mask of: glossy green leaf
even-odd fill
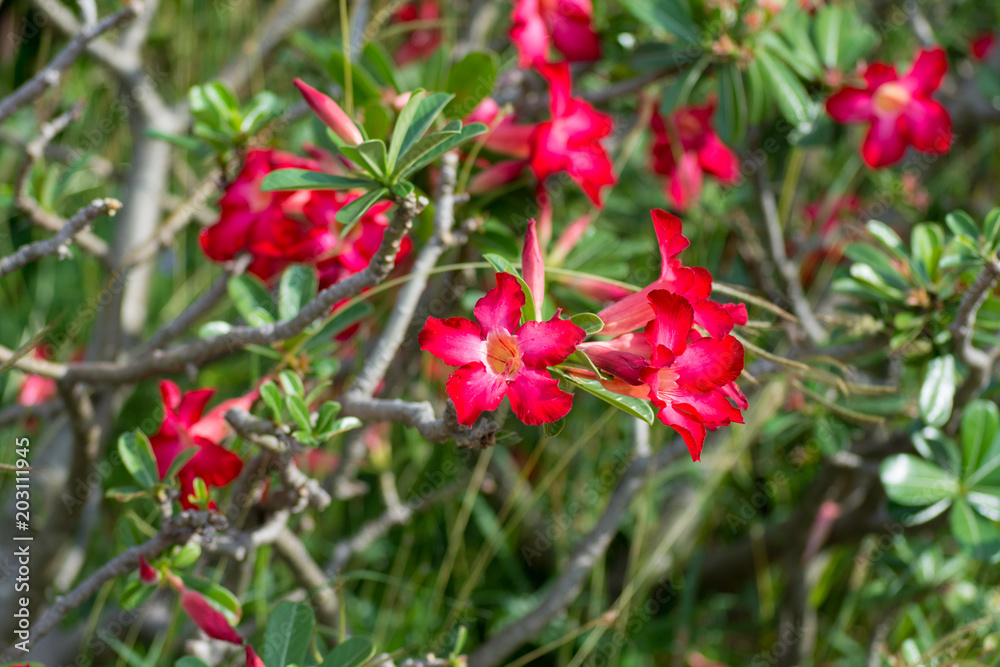
[[[460,133],[455,135],[451,135],[443,142],[437,145],[404,171],[399,173],[397,177],[404,177],[422,168],[435,160],[446,152],[455,148],[477,136],[486,132],[488,128],[484,123],[471,123],[462,126]]]
[[[376,649],[373,643],[367,638],[356,636],[347,639],[332,650],[323,660],[322,667],[359,667],[367,662],[375,655]]]
[[[260,91],[251,101],[246,111],[243,113],[239,129],[242,134],[254,134],[269,122],[279,116],[285,105],[282,99],[269,91]]]
[[[460,121],[453,121],[439,132],[430,134],[420,139],[398,159],[394,169],[394,178],[408,173],[411,167],[418,163],[440,145],[460,134],[462,125]]]
[[[392,87],[397,93],[400,89],[395,77],[395,70],[396,66],[386,48],[379,41],[367,41],[362,51],[362,63],[364,67],[380,85]]]
[[[688,43],[700,44],[699,29],[692,19],[689,7],[683,0],[621,0],[622,5],[643,24],[658,27]]]
[[[469,115],[481,101],[491,94],[495,83],[498,66],[496,54],[483,52],[470,52],[451,68],[445,91],[454,95],[454,99],[448,104],[444,111],[445,117],[453,119],[462,119]]]
[[[358,146],[343,145],[338,147],[338,151],[346,158],[370,174],[380,182],[384,181],[389,175],[385,145],[381,139],[364,141]]]
[[[820,57],[826,67],[831,68],[837,67],[839,48],[841,37],[841,30],[847,22],[845,15],[849,10],[836,6],[824,4],[816,13],[814,26],[815,40]]]
[[[337,402],[333,401],[328,401],[321,406],[318,416],[315,431],[320,434],[324,433],[330,428],[341,409],[341,405]]]
[[[765,51],[760,51],[758,55],[764,76],[769,86],[769,97],[776,101],[784,117],[795,126],[806,125],[813,121],[817,112],[817,107],[812,101],[802,84],[784,63]]]
[[[854,243],[847,246],[844,251],[845,255],[854,262],[865,265],[873,270],[887,284],[900,290],[907,290],[908,282],[893,265],[889,257],[885,254],[868,243]]]
[[[336,220],[342,224],[341,236],[345,237],[353,227],[365,214],[372,207],[383,197],[388,193],[388,188],[382,187],[371,191],[349,203],[338,211],[336,215]]]
[[[958,480],[950,473],[930,462],[911,454],[898,454],[886,458],[880,466],[880,477],[888,497],[898,504],[910,506],[930,505],[956,495],[958,488]]]
[[[287,395],[285,402],[286,406],[290,414],[297,425],[301,430],[307,433],[311,433],[312,429],[309,410],[303,398],[298,395]]]
[[[302,397],[305,393],[304,385],[302,380],[296,372],[287,369],[279,372],[279,380],[286,395],[294,395]]]
[[[158,471],[155,457],[149,441],[144,433],[132,431],[121,435],[118,441],[118,452],[124,466],[139,485],[145,489],[150,489],[159,482]]]
[[[198,330],[198,337],[202,339],[211,338],[229,333],[233,327],[229,322],[221,321],[212,321],[204,324]]]
[[[371,188],[377,184],[372,180],[354,177],[337,175],[302,169],[279,169],[268,174],[264,179],[261,185],[262,192],[279,191],[347,189],[359,188]]]
[[[962,413],[960,428],[960,437],[962,452],[962,478],[967,479],[974,472],[978,470],[997,440],[998,431],[1000,431],[1000,411],[993,402],[984,400],[975,400],[966,405]]]
[[[260,385],[260,394],[262,399],[271,412],[272,418],[276,423],[280,423],[282,414],[281,399],[280,391],[277,386],[273,381],[269,380]]]
[[[961,546],[969,553],[976,558],[985,560],[992,559],[1000,552],[1000,535],[992,522],[978,514],[966,501],[960,500],[954,503],[950,516],[950,522],[952,533]]]
[[[308,648],[315,624],[315,617],[311,608],[306,604],[287,601],[283,601],[277,605],[271,614],[265,631],[263,651],[261,657],[266,667],[285,667],[289,665],[303,665],[306,658]]]
[[[572,384],[621,410],[650,424],[655,421],[655,410],[649,401],[641,400],[636,398],[623,396],[606,390],[598,380],[591,380],[573,376],[557,370],[552,371]]]
[[[979,228],[969,214],[961,210],[956,210],[946,215],[945,219],[945,223],[954,234],[959,236],[963,236],[974,244],[977,244],[980,233]]]
[[[956,385],[955,360],[950,354],[933,359],[929,362],[926,374],[919,394],[919,404],[921,416],[926,424],[933,426],[942,426],[947,422],[951,414]]]
[[[880,221],[870,219],[866,225],[866,229],[888,250],[898,259],[906,263],[909,257],[907,249],[901,238],[887,225]]]
[[[747,66],[747,82],[748,118],[749,123],[754,124],[761,123],[769,111],[769,104],[768,91],[760,61],[754,57]]]
[[[744,88],[742,74],[735,63],[730,63],[720,67],[718,71],[718,86],[719,92],[718,105],[716,111],[716,127],[723,142],[729,145],[737,145],[742,143],[746,133],[748,118],[748,105]]]
[[[419,91],[414,93],[399,115],[391,138],[388,158],[390,166],[394,171],[399,157],[407,152],[427,131],[444,108],[454,96],[447,93],[438,92],[422,95]]]
[[[237,311],[250,326],[258,326],[275,322],[275,308],[272,298],[263,282],[255,276],[244,274],[230,278],[227,284],[227,291]]]
[[[603,329],[604,323],[598,315],[591,313],[580,313],[570,317],[570,321],[580,327],[589,335],[598,333]]]
[[[913,229],[911,237],[912,256],[914,260],[913,265],[916,274],[921,280],[925,287],[930,287],[937,279],[939,266],[945,245],[945,237],[943,229],[939,225],[932,223],[919,223]]]
[[[202,554],[202,550],[199,544],[195,542],[188,542],[182,546],[176,549],[170,560],[172,568],[185,569],[195,564]]]
[[[1000,208],[994,208],[985,217],[983,228],[983,233],[989,248],[995,252],[996,248],[1000,245]]]

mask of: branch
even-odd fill
[[[758,171],[757,185],[772,255],[776,264],[786,283],[793,310],[800,320],[806,333],[814,343],[821,343],[827,338],[826,332],[815,316],[801,285],[796,264],[787,257],[781,225],[774,194],[767,180],[766,170],[762,169]]]
[[[19,109],[37,98],[49,88],[55,86],[60,80],[62,72],[80,57],[90,42],[103,33],[134,17],[142,8],[142,3],[137,0],[95,24],[80,27],[73,38],[47,66],[15,91],[0,101],[0,122],[4,121]]]
[[[286,527],[274,543],[275,549],[289,565],[299,583],[316,603],[316,614],[321,623],[329,627],[338,627],[338,603],[337,598],[330,586],[327,576],[311,556],[299,538]]]
[[[956,407],[962,406],[980,391],[989,378],[992,367],[997,357],[997,350],[986,351],[976,348],[973,343],[974,326],[978,312],[988,298],[1000,275],[1000,262],[995,258],[991,258],[985,262],[981,271],[971,286],[963,295],[954,321],[950,327],[954,337],[954,350],[959,359],[969,367],[969,375],[956,393],[954,403]]]
[[[62,411],[63,407],[59,401],[51,400],[40,404],[32,405],[13,405],[0,409],[0,427],[34,418],[48,421],[52,419]]]
[[[126,363],[102,362],[72,364],[67,367],[67,377],[75,381],[110,384],[124,384],[184,368],[188,364],[197,364],[214,357],[241,349],[248,345],[266,345],[298,335],[317,319],[324,317],[335,304],[383,281],[391,271],[401,242],[423,204],[412,195],[398,203],[394,216],[383,237],[381,245],[368,267],[322,291],[296,315],[289,319],[256,327],[245,326],[237,327],[228,333],[192,343],[142,359],[135,358]]]
[[[145,543],[131,548],[115,557],[92,574],[74,589],[65,595],[56,598],[53,604],[32,627],[31,637],[28,641],[29,647],[51,631],[71,611],[85,602],[109,581],[138,568],[140,556],[150,560],[175,544],[185,543],[197,530],[209,526],[219,529],[225,528],[225,519],[218,514],[203,512],[183,512],[175,518],[168,520],[157,534]],[[8,662],[14,658],[18,650],[9,645],[0,654],[0,662]]]
[[[31,343],[15,351],[0,345],[0,374],[10,368],[16,368],[28,374],[55,379],[60,379],[66,375],[68,367],[64,364],[36,358],[27,354],[35,345]]]
[[[453,404],[449,401],[441,418],[436,417],[433,406],[428,402],[411,402],[399,399],[376,399],[345,396],[342,399],[342,414],[346,416],[354,416],[365,421],[387,421],[398,422],[417,429],[424,438],[431,442],[442,443],[453,439],[461,446],[478,447],[482,448],[495,445],[495,436],[501,427],[497,422],[487,417],[483,417],[472,427],[463,426],[457,422],[457,414]]]
[[[90,204],[80,209],[63,227],[54,237],[22,246],[14,254],[4,258],[0,258],[0,278],[20,269],[33,261],[49,255],[58,253],[61,258],[69,254],[65,244],[69,241],[101,215],[113,216],[122,206],[121,202],[115,199],[106,198],[93,200]]]

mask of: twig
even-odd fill
[[[292,318],[256,327],[245,326],[237,327],[227,333],[159,353],[155,353],[150,358],[127,363],[99,362],[72,364],[68,367],[67,376],[76,381],[111,384],[124,384],[184,368],[187,364],[196,363],[252,345],[266,345],[298,335],[316,320],[327,315],[333,305],[383,281],[391,270],[402,239],[422,205],[412,195],[398,203],[395,214],[383,237],[381,245],[368,267],[322,291]]]
[[[827,334],[815,316],[801,285],[796,264],[787,257],[783,235],[774,194],[767,180],[766,170],[762,169],[758,171],[757,182],[761,205],[770,244],[771,253],[779,271],[784,278],[793,310],[798,317],[808,337],[815,343],[822,343],[826,338]]]
[[[0,409],[0,427],[19,422],[33,418],[49,421],[62,411],[63,406],[59,401],[51,400],[44,403],[33,405],[13,405]]]
[[[64,364],[36,358],[27,354],[35,346],[29,344],[15,351],[0,345],[0,374],[12,367],[31,375],[36,375],[47,378],[60,379],[66,375],[68,367]]]
[[[91,41],[103,33],[134,17],[142,8],[142,2],[134,1],[124,8],[95,24],[82,26],[73,38],[46,67],[12,93],[0,101],[0,122],[4,121],[19,109],[34,100],[48,89],[59,82],[62,72],[78,59]]]
[[[299,538],[286,527],[274,543],[275,548],[292,570],[299,583],[315,603],[317,618],[327,627],[337,627],[339,614],[337,598],[330,586],[327,576],[311,556]]]
[[[121,202],[115,199],[107,198],[93,200],[90,204],[80,209],[54,237],[25,245],[18,249],[14,254],[4,258],[0,258],[0,278],[20,269],[30,263],[42,257],[57,253],[63,256],[67,254],[66,243],[101,215],[113,216],[122,206]]]
[[[981,271],[971,286],[963,295],[954,321],[950,327],[954,337],[954,350],[959,359],[969,367],[969,374],[956,393],[954,404],[957,408],[963,406],[980,390],[989,378],[991,369],[997,357],[997,350],[986,351],[976,348],[973,344],[973,335],[976,318],[979,310],[988,298],[1000,275],[1000,262],[995,258],[991,258],[985,262]]]
[[[449,401],[441,418],[436,417],[433,406],[428,402],[410,402],[398,399],[369,399],[344,396],[342,403],[342,414],[354,416],[367,421],[389,421],[398,422],[417,429],[424,438],[431,442],[442,443],[452,439],[461,446],[487,447],[495,444],[495,437],[500,428],[499,424],[487,417],[482,418],[470,428],[459,424],[454,405]]]

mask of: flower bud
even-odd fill
[[[335,101],[326,95],[308,85],[300,79],[295,79],[294,83],[307,103],[320,119],[325,124],[341,139],[348,144],[357,145],[363,142],[363,137],[359,129]]]

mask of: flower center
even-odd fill
[[[682,112],[677,114],[675,121],[679,137],[684,141],[691,141],[697,139],[703,132],[702,124],[694,115],[686,112]]]
[[[522,365],[521,354],[517,346],[516,338],[505,329],[501,328],[489,332],[486,341],[486,354],[488,363],[493,373],[505,375],[509,378],[516,376]]]
[[[876,111],[881,114],[897,114],[903,110],[910,102],[912,98],[910,91],[900,84],[895,82],[890,82],[881,85],[876,90],[874,94],[873,103]]]

